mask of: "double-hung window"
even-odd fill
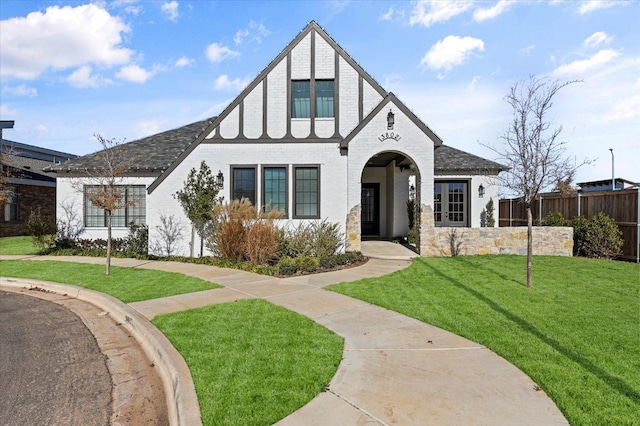
[[[245,166],[241,167],[232,167],[232,199],[237,200],[241,200],[242,198],[246,198],[254,205],[256,205],[256,168],[253,166]]]
[[[287,167],[283,166],[266,166],[262,168],[263,180],[263,204],[268,208],[272,210],[280,210],[286,217],[288,212],[287,205]]]
[[[132,223],[142,225],[146,223],[146,187],[143,185],[133,185],[129,186],[118,186],[117,189],[120,193],[117,204],[123,207],[112,210],[111,219],[111,225],[114,227],[126,227]],[[94,204],[90,199],[100,191],[100,186],[94,185],[86,185],[84,188],[84,221],[85,227],[107,227],[107,215],[103,207]]]
[[[311,118],[311,106],[313,101],[315,106],[315,118],[334,118],[334,80],[315,80],[315,99],[312,95],[310,80],[296,80],[292,82],[291,90],[292,112],[292,118]]]
[[[334,118],[334,80],[318,80],[316,83],[316,117],[321,118]]]
[[[294,166],[294,218],[307,219],[315,219],[320,218],[320,172],[318,166]]]

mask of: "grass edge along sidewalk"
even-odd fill
[[[635,264],[592,259],[536,256],[534,260],[534,289],[526,289],[526,257],[501,255],[446,258],[419,258],[408,268],[386,276],[330,286],[327,289],[372,303],[439,327],[484,345],[528,374],[553,400],[572,425],[640,425],[640,356],[638,350],[640,343],[640,266]]]
[[[0,275],[8,277],[28,278],[74,285],[108,294],[126,303],[134,302],[218,288],[222,286],[207,281],[177,273],[160,271],[148,269],[141,269],[112,266],[112,270],[110,276],[104,275],[104,266],[100,264],[89,264],[50,260],[0,260]]]

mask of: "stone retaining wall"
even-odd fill
[[[458,247],[459,255],[508,254],[527,255],[527,227],[493,228],[439,228],[433,227],[429,231],[421,234],[421,256],[446,257],[451,255],[451,246]],[[573,256],[573,227],[533,227],[533,255]]]

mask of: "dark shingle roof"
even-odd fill
[[[2,157],[2,165],[8,168],[9,177],[30,180],[51,181],[55,181],[55,175],[51,172],[45,172],[42,170],[52,165],[51,162],[30,158],[28,158],[16,155],[7,154]]]
[[[500,164],[466,152],[444,145],[440,145],[435,148],[434,155],[434,168],[435,174],[459,171],[484,173],[489,172],[499,172],[509,170],[506,166]]]
[[[133,165],[129,168],[133,171],[147,171],[158,172],[166,170],[172,163],[206,128],[215,118],[211,118],[181,127],[120,145],[124,155]],[[61,172],[100,169],[101,165],[97,153],[92,153],[51,167],[52,170]]]

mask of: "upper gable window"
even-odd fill
[[[311,91],[311,84],[310,80],[300,80],[296,81],[292,81],[292,118],[311,118],[311,104],[312,100]],[[334,80],[317,80],[315,83],[315,110],[315,118],[334,118]]]
[[[316,83],[316,117],[323,118],[334,118],[334,80],[318,80]]]
[[[310,80],[304,81],[292,81],[292,118],[310,118]]]

